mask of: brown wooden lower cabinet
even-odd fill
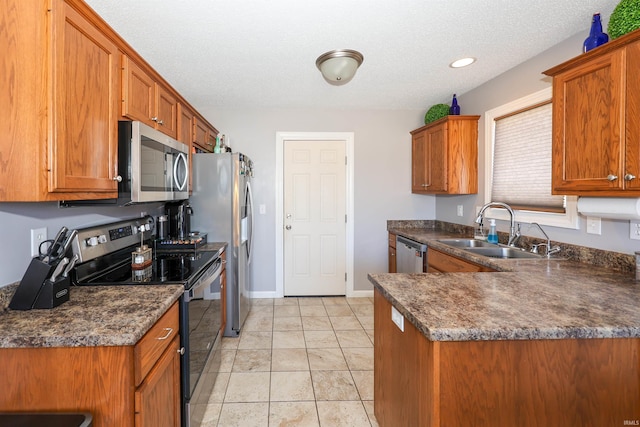
[[[590,426],[594,427],[636,425],[640,420],[640,339],[592,339],[439,342],[430,341],[405,319],[403,333],[391,320],[391,305],[376,289],[374,308],[374,393],[375,416],[381,427],[409,426],[432,427],[468,426],[481,427],[545,426],[556,427]]]
[[[0,376],[2,383],[0,390],[0,412],[90,412],[93,416],[93,427],[180,427],[180,367],[178,308],[177,302],[156,323],[135,346],[31,348],[0,348]]]

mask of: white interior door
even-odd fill
[[[323,141],[303,141],[285,140],[284,145],[284,193],[283,197],[284,207],[284,296],[293,296],[346,295],[346,168],[345,161],[346,141],[335,140]]]

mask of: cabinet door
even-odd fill
[[[181,421],[180,370],[179,337],[176,337],[162,355],[135,393],[135,427],[180,427]]]
[[[397,273],[396,248],[396,235],[392,233],[388,233],[388,273]]]
[[[133,61],[129,59],[126,55],[122,55],[122,115],[131,119],[140,121],[151,127],[155,126],[153,119],[155,107],[155,83],[153,79]]]
[[[448,171],[447,162],[448,157],[447,146],[447,126],[446,122],[440,126],[429,129],[427,137],[427,149],[425,165],[426,170],[425,172],[427,188],[430,192],[447,192],[447,175]]]
[[[626,58],[626,104],[625,167],[624,173],[625,189],[634,191],[634,194],[639,194],[640,190],[640,40],[627,47]]]
[[[117,174],[117,134],[118,106],[118,74],[120,58],[116,45],[85,18],[69,5],[61,1],[54,1],[52,11],[52,100],[53,104],[51,121],[52,131],[49,160],[49,192],[70,191],[112,192],[117,190],[117,182],[113,180]]]
[[[156,85],[156,116],[151,120],[155,119],[157,129],[170,136],[173,138],[177,138],[177,100],[172,94],[163,87],[157,84]]]
[[[194,119],[194,144],[198,146],[201,149],[207,151],[212,152],[213,146],[207,146],[208,140],[208,127],[197,115]]]
[[[622,140],[624,133],[624,115],[623,111],[624,91],[623,73],[625,57],[622,50],[617,50],[599,57],[582,65],[556,76],[553,83],[553,123],[552,188],[554,194],[573,194],[577,191],[621,190],[624,184],[622,162]]]
[[[447,173],[448,169],[447,164],[447,124],[446,123],[426,129],[424,131],[414,134],[412,138],[412,192],[417,193],[438,193],[447,191]]]
[[[444,272],[448,273],[453,272],[483,272],[496,271],[488,267],[473,263],[439,251],[429,247],[427,254],[428,267],[427,270],[428,273],[439,272]]]
[[[412,136],[412,192],[416,193],[425,192],[427,184],[426,170],[427,152],[426,132],[420,132]]]

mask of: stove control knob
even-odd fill
[[[93,247],[91,246],[97,246],[98,244],[98,237],[96,236],[89,238],[86,241],[87,246]]]
[[[98,237],[98,243],[102,244],[107,242],[107,238],[106,235],[101,235],[99,236]]]

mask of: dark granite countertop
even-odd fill
[[[438,239],[461,236],[429,228],[395,229],[388,230],[442,251],[498,270],[498,272],[476,273],[386,274],[369,274],[369,281],[415,326],[431,341],[597,338],[640,337],[640,285],[631,274],[561,258],[519,259],[497,259],[471,255],[463,250],[440,243]]]
[[[18,311],[7,309],[0,311],[0,348],[25,347],[68,347],[91,346],[127,346],[136,344],[142,337],[185,291],[183,285],[141,285],[139,286],[71,286],[70,291],[70,300],[53,309],[36,309],[25,311]],[[0,288],[0,293],[5,295],[5,308],[17,284]]]

